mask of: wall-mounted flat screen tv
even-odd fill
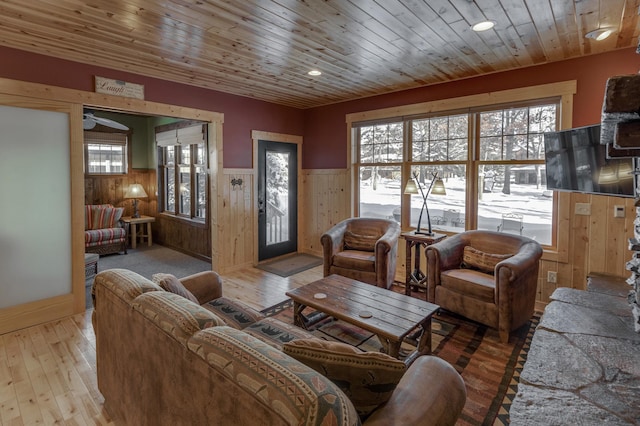
[[[600,145],[600,125],[595,125],[555,132],[545,133],[545,156],[547,184],[547,189],[554,190],[569,191],[630,197],[634,196],[635,181],[633,171],[633,158],[608,159],[606,145]]]

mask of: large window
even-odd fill
[[[103,175],[126,174],[128,169],[128,141],[129,137],[127,133],[84,131],[84,165],[86,174],[99,174]]]
[[[409,225],[416,227],[422,204],[422,196],[403,196],[404,185],[409,177],[416,176],[425,192],[435,176],[442,177],[446,190],[446,196],[429,195],[428,204],[432,227],[437,230],[459,232],[465,229],[482,229],[526,235],[548,245],[552,243],[553,213],[553,193],[546,190],[544,167],[544,142],[543,133],[557,130],[559,99],[496,107],[475,108],[464,111],[390,119],[369,123],[355,123],[356,161],[359,193],[358,208],[360,216],[392,218],[401,223],[404,211],[409,210]],[[423,216],[421,228],[427,228],[426,216]]]
[[[156,134],[156,141],[158,148],[158,164],[159,196],[161,212],[188,219],[205,222],[207,207],[207,172],[206,125],[200,123],[195,125],[182,123],[178,125],[163,126]],[[170,130],[165,129],[172,126]]]

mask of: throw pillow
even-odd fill
[[[374,411],[380,405],[388,401],[407,368],[404,362],[382,353],[372,352],[363,352],[345,343],[327,341],[320,339],[299,339],[283,344],[283,352],[322,374],[334,382],[350,399],[360,416],[364,419]]]
[[[153,282],[157,284],[166,291],[179,295],[199,305],[200,304],[198,300],[174,275],[170,274],[163,273],[153,274],[152,277]]]
[[[510,254],[495,254],[483,252],[470,246],[465,246],[463,256],[462,268],[476,269],[483,272],[493,274],[497,263],[514,255]]]
[[[344,235],[344,245],[345,249],[359,250],[364,251],[375,251],[375,247],[377,240],[381,237],[373,235],[368,235],[356,234],[350,231],[346,231]]]

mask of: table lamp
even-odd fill
[[[431,224],[429,211],[427,204],[427,198],[429,194],[442,195],[446,195],[446,191],[442,179],[437,176],[437,172],[432,173],[433,178],[428,188],[426,194],[423,190],[421,185],[420,185],[417,172],[413,172],[413,178],[409,178],[405,187],[404,194],[416,194],[420,193],[423,197],[423,201],[417,226],[415,233],[430,236],[434,235]],[[423,212],[426,209],[427,214],[428,228],[426,232],[421,229],[421,221]]]
[[[124,196],[126,200],[127,199],[133,199],[134,212],[132,216],[134,218],[139,218],[140,216],[138,209],[138,203],[140,198],[147,198],[148,196],[141,184],[136,183],[129,186]]]

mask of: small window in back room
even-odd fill
[[[127,133],[84,131],[84,169],[86,174],[101,175],[126,174],[128,169],[128,143],[129,137]]]

